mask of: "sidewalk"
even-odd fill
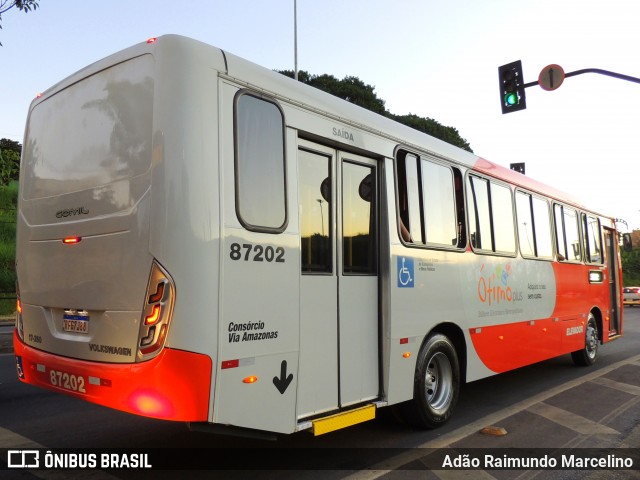
[[[444,479],[461,478],[491,479],[511,478],[544,480],[575,479],[601,480],[605,479],[628,480],[639,478],[637,467],[640,462],[640,361],[640,354],[594,371],[567,383],[545,391],[486,417],[369,467],[367,471],[347,476],[346,480],[392,479],[398,471],[411,473],[439,470],[432,478]],[[503,472],[489,468],[482,462],[486,454],[507,458],[522,456],[528,458],[548,454],[552,456],[573,455],[578,456],[591,454],[606,460],[605,455],[632,459],[635,469],[618,470],[614,468],[596,469],[586,467],[563,471],[516,468]],[[480,468],[467,471],[449,471],[442,467],[444,454],[463,457],[478,456]],[[482,433],[483,428],[490,425],[504,428],[505,435],[489,435]]]

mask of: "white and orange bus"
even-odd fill
[[[525,176],[211,46],[182,36],[166,35],[128,48],[93,64],[58,83],[33,101],[28,114],[21,167],[17,243],[19,306],[14,342],[18,374],[23,382],[138,415],[185,422],[192,426],[276,434],[310,430],[317,435],[373,418],[378,408],[394,406],[409,420],[423,427],[437,427],[453,414],[461,384],[565,354],[582,366],[594,363],[599,346],[623,335],[618,235],[614,219],[589,209],[574,199]]]

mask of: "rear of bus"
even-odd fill
[[[21,381],[124,411],[159,418],[186,421],[207,421],[212,360],[184,349],[166,348],[177,295],[175,280],[164,265],[151,251],[152,217],[164,215],[154,211],[153,180],[157,169],[164,168],[163,136],[154,131],[154,111],[157,101],[157,59],[154,45],[140,44],[80,71],[33,100],[27,123],[21,168],[17,239],[18,313],[14,343],[18,375]]]

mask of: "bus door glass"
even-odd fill
[[[617,235],[615,231],[603,227],[605,247],[605,252],[610,292],[611,302],[610,330],[609,335],[612,336],[621,334],[619,319],[620,305],[621,303],[619,295],[620,290],[618,280],[618,262],[616,244]]]
[[[341,153],[336,150],[300,140],[298,156],[299,205],[301,243],[300,355],[298,395],[298,418],[306,417],[377,397],[379,385],[378,296],[378,188],[376,163],[369,159]]]

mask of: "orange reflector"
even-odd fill
[[[17,313],[20,314],[22,313],[22,305],[20,299],[17,299],[16,306]]]
[[[404,352],[403,354],[403,358],[409,358],[411,356],[411,352]]]
[[[497,338],[499,338],[499,340],[504,340],[504,336],[501,335]]]
[[[68,244],[74,244],[78,243],[83,239],[80,237],[67,237],[63,239],[63,243]]]
[[[160,317],[160,312],[161,308],[160,305],[154,305],[151,314],[145,318],[145,325],[153,325],[157,323]]]
[[[257,382],[258,378],[255,376],[250,376],[243,379],[243,383],[247,384],[251,384]]]

